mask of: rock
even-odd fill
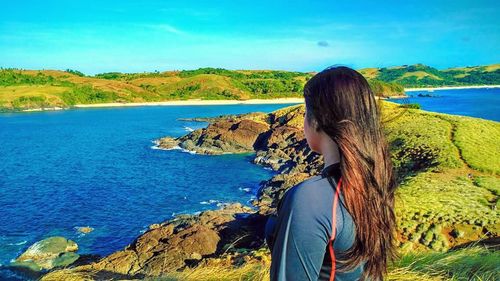
[[[166,222],[156,225],[140,236],[123,250],[114,253],[98,261],[71,269],[75,276],[79,276],[84,272],[91,272],[92,277],[103,272],[127,276],[159,276],[165,273],[175,271],[183,268],[215,254],[223,253],[227,249],[226,245],[230,244],[237,248],[241,247],[248,248],[263,246],[263,235],[262,230],[265,222],[265,218],[256,214],[254,210],[237,203],[224,205],[221,209],[205,211],[195,215],[184,215],[176,217]],[[43,280],[52,280],[62,272],[56,271],[45,276]],[[70,272],[66,271],[65,276],[71,276]]]
[[[202,259],[202,255],[196,252],[195,252],[191,254],[191,258],[196,260],[200,260]]]
[[[160,224],[153,224],[149,226],[149,230],[150,228],[152,230],[160,227]]]
[[[75,253],[78,249],[78,247],[76,243],[63,237],[49,237],[32,245],[22,254],[18,257],[12,265],[17,266],[27,267],[35,271],[53,269],[51,268],[70,265],[78,259],[79,255]]]
[[[94,228],[87,226],[85,227],[76,227],[76,230],[81,233],[86,234],[91,232],[95,229]]]
[[[176,139],[180,147],[188,150],[203,154],[245,153],[254,151],[254,145],[261,134],[265,132],[269,129],[269,125],[267,124],[251,120],[240,120],[235,122],[228,120],[222,120],[211,124],[206,128],[196,130],[183,137]],[[165,146],[160,143],[161,148]]]
[[[177,139],[169,137],[165,137],[160,139],[155,141],[155,142],[159,148],[166,149],[171,149],[177,146],[178,146],[179,141],[178,143]]]

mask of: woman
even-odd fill
[[[395,251],[393,243],[395,223],[394,206],[394,194],[396,183],[387,143],[384,137],[380,120],[380,109],[366,79],[359,73],[347,67],[340,66],[325,69],[310,79],[305,85],[304,94],[306,111],[304,121],[304,131],[309,147],[323,156],[324,167],[319,175],[312,177],[293,187],[286,192],[279,204],[276,216],[271,216],[266,225],[266,240],[272,252],[271,280],[382,280],[389,260],[395,257]]]

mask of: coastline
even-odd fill
[[[207,100],[195,99],[181,100],[158,102],[151,102],[129,103],[109,103],[87,104],[79,104],[72,106],[75,108],[82,108],[105,107],[118,107],[141,106],[164,106],[187,105],[223,105],[246,104],[276,104],[299,103],[303,103],[305,99],[301,98],[278,98],[276,99],[260,99],[238,100]]]
[[[158,102],[123,103],[110,103],[88,104],[80,104],[74,105],[74,108],[83,108],[106,107],[118,107],[141,106],[164,106],[187,105],[223,105],[246,104],[275,104],[298,103],[304,103],[304,98],[277,98],[275,99],[260,99],[238,100],[209,100],[195,99],[181,100]],[[423,91],[446,90],[471,89],[496,88],[500,88],[500,85],[477,85],[475,86],[451,86],[419,88],[404,88],[405,92]],[[385,97],[381,99],[387,100],[399,98],[406,98],[406,95],[399,95],[397,96]]]
[[[94,108],[117,107],[153,106],[169,106],[214,105],[225,105],[248,104],[273,104],[304,103],[304,98],[295,97],[297,98],[286,98],[264,99],[232,100],[206,100],[198,99],[176,100],[157,102],[118,103],[120,102],[113,103],[77,104],[68,108],[58,107],[50,107],[27,109],[21,110],[20,112],[52,111],[76,108]],[[473,86],[452,86],[417,88],[404,88],[404,92],[429,91],[448,90],[473,89],[500,88],[500,85],[477,85]],[[396,96],[384,97],[380,99],[386,100],[402,98],[407,98],[407,95],[398,95]]]
[[[446,90],[465,89],[474,89],[493,88],[500,88],[500,85],[478,85],[474,86],[448,86],[438,87],[432,88],[434,87],[418,88],[405,88],[404,90],[405,92],[422,91],[427,91],[442,90]]]

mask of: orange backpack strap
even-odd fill
[[[336,263],[335,255],[333,245],[333,241],[335,240],[336,232],[336,212],[337,208],[340,189],[341,188],[342,178],[340,178],[336,189],[333,203],[332,212],[332,234],[330,238],[329,245],[329,250],[332,264],[331,265],[330,281],[334,281],[335,277]]]

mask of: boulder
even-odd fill
[[[123,250],[119,251],[90,264],[74,267],[69,270],[52,272],[44,276],[42,280],[54,280],[61,276],[69,278],[85,275],[92,279],[96,279],[104,273],[116,277],[125,276],[139,278],[146,276],[159,276],[166,273],[175,271],[196,264],[205,258],[225,252],[232,247],[256,248],[263,245],[263,236],[260,232],[266,219],[256,214],[254,210],[238,203],[223,205],[221,209],[205,211],[196,215],[180,215],[169,221],[156,225],[140,236]]]
[[[85,227],[75,227],[75,229],[79,232],[83,234],[87,234],[93,231],[94,229],[94,228],[87,226]]]
[[[78,249],[78,245],[74,242],[63,237],[50,237],[43,240],[39,241],[32,245],[13,262],[12,266],[16,266],[27,267],[36,271],[52,269],[52,268],[66,266],[71,264],[79,258],[79,255],[75,253]]]

